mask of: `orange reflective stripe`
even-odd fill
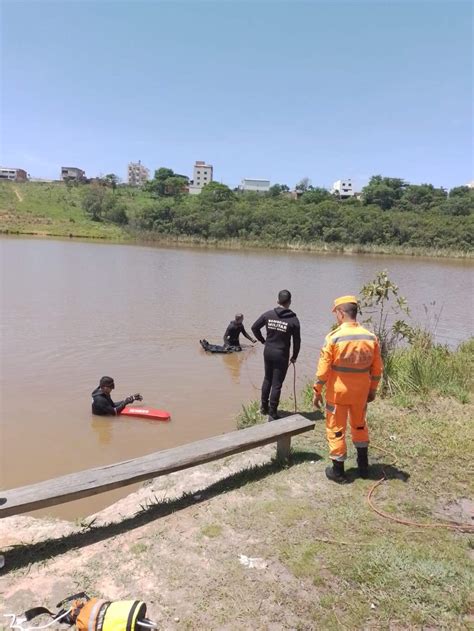
[[[354,334],[352,335],[342,335],[332,339],[332,342],[335,344],[342,342],[358,340],[375,341],[375,335],[359,334]]]
[[[333,364],[332,366],[331,364],[331,369],[338,372],[357,373],[367,373],[370,371],[370,367],[364,368],[357,368],[342,366],[338,366]]]

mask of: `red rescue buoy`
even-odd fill
[[[171,416],[168,411],[156,409],[148,407],[140,406],[142,407],[128,407],[123,410],[120,414],[120,416],[127,416],[132,417],[145,418],[153,420],[166,421],[170,420]]]

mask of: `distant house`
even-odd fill
[[[242,191],[251,191],[263,193],[269,191],[270,187],[270,181],[262,179],[254,179],[244,178],[241,182],[239,189]]]
[[[0,180],[6,180],[20,182],[24,182],[28,180],[28,175],[26,171],[22,169],[18,168],[6,167],[0,167]]]
[[[295,190],[291,191],[286,191],[280,194],[285,198],[295,200],[296,200],[300,199],[304,192],[299,190]]]
[[[334,182],[330,193],[337,195],[342,199],[353,197],[354,193],[351,179],[347,179],[343,180],[338,180]]]
[[[128,177],[128,184],[131,186],[141,186],[146,183],[149,178],[149,169],[144,166],[139,159],[138,163],[130,162],[128,165],[128,169],[127,173]]]
[[[203,161],[196,161],[193,168],[193,179],[189,186],[189,194],[199,194],[204,186],[212,181],[213,181],[213,166]]]
[[[75,167],[61,167],[61,180],[66,181],[75,181],[79,182],[85,180],[85,171],[79,168]]]

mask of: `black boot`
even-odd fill
[[[280,418],[277,410],[275,409],[270,408],[269,411],[269,416],[268,420],[270,421],[279,419]]]
[[[368,477],[368,447],[357,447],[357,461],[359,472],[360,477],[364,478],[364,479]]]
[[[269,412],[269,406],[268,402],[264,403],[265,402],[262,402],[260,408],[260,413],[263,415],[267,415]]]
[[[344,462],[340,461],[332,460],[332,467],[328,466],[325,471],[327,478],[332,481],[340,484],[344,484],[348,482],[344,470]]]

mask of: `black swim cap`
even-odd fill
[[[109,387],[114,388],[114,379],[108,376],[104,376],[100,379],[99,386],[101,387],[106,386],[104,387]]]
[[[292,296],[290,291],[285,289],[286,290],[281,290],[278,295],[278,302],[281,306],[281,304],[285,304],[291,301]]]

